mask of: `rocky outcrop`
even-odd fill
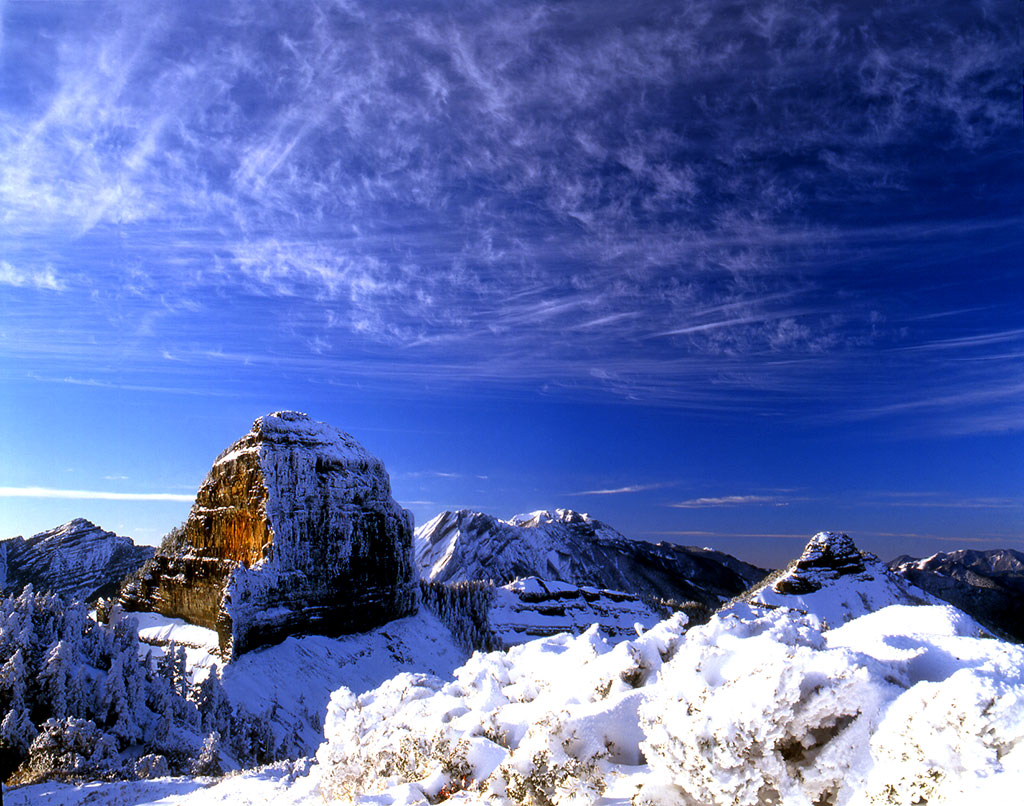
[[[551,581],[679,601],[695,601],[713,608],[764,578],[766,571],[712,549],[628,539],[607,524],[569,509],[543,510],[513,517],[506,521],[487,514],[465,510],[442,513],[418,529],[414,540],[416,563],[423,580],[450,583],[477,580],[492,580],[500,586],[522,577],[533,576]]]
[[[30,583],[38,593],[55,593],[69,600],[94,601],[101,596],[109,596],[115,593],[125,578],[139,569],[154,554],[154,547],[136,545],[131,539],[102,529],[88,520],[78,518],[69,522],[26,539],[20,536],[0,542],[0,583],[4,592],[18,593]]]
[[[504,649],[536,638],[566,632],[578,635],[594,624],[612,643],[636,637],[638,631],[650,628],[671,614],[671,610],[651,600],[644,600],[633,594],[528,577],[497,588],[487,618],[497,646]]]
[[[342,634],[368,629],[416,610],[411,557],[412,519],[391,497],[389,478],[382,464],[349,435],[298,412],[278,412],[258,418],[250,431],[218,457],[198,492],[179,544],[157,555],[139,578],[123,590],[118,600],[126,610],[151,610],[218,630],[221,652],[229,657],[295,633]]]
[[[801,555],[787,568],[787,572],[775,582],[773,588],[777,593],[800,595],[820,590],[826,582],[834,581],[844,576],[863,574],[866,569],[866,561],[878,561],[876,557],[861,552],[847,534],[828,532],[820,532],[809,541]]]
[[[860,550],[848,535],[836,532],[819,532],[810,539],[800,556],[779,571],[774,572],[719,612],[735,611],[749,613],[749,609],[786,607],[817,616],[826,628],[839,626],[850,620],[891,605],[941,604],[938,600],[894,574],[872,553]]]
[[[994,632],[1018,642],[1024,641],[1024,553],[1006,549],[991,550],[962,550],[938,553],[924,559],[900,557],[889,563],[889,567],[898,575],[935,596],[965,611]]]

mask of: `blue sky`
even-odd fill
[[[559,505],[587,511],[632,536],[714,546],[766,565],[783,562],[817,529],[842,529],[883,557],[964,547],[1024,547],[1024,237],[1019,26],[1016,3],[659,2],[492,3],[6,2],[0,13],[0,536],[30,534],[78,515],[150,543],[181,521],[212,459],[265,411],[294,408],[349,431],[387,463],[397,497],[421,522],[442,509],[467,506],[502,516]]]

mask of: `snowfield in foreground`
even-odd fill
[[[312,763],[284,764],[223,779],[163,779],[82,786],[42,784],[4,792],[7,804],[220,804],[355,802],[380,805],[437,803],[635,804],[639,806],[869,804],[1015,802],[1024,786],[1024,648],[984,636],[975,621],[951,607],[894,605],[825,631],[817,617],[782,608],[743,604],[688,632],[679,614],[634,639],[610,646],[594,629],[576,638],[559,634],[501,652],[475,655],[448,680],[405,672],[358,696],[343,687],[332,695],[325,724],[325,740]]]

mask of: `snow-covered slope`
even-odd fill
[[[0,542],[3,591],[18,593],[27,584],[32,584],[37,592],[52,592],[69,599],[92,601],[99,597],[112,595],[124,579],[143,565],[156,550],[149,546],[138,546],[129,538],[106,531],[87,520],[79,518],[26,539],[20,536]]]
[[[580,804],[651,806],[810,806],[827,802],[838,806],[951,805],[1017,802],[1024,783],[1024,647],[988,637],[975,621],[949,605],[931,605],[842,534],[816,534],[800,558],[758,591],[690,630],[681,613],[613,646],[595,627],[578,636],[555,634],[500,652],[476,653],[450,677],[407,671],[361,693],[365,679],[332,694],[315,764],[279,765],[218,782],[175,779],[73,786],[45,784],[3,793],[9,806],[45,802],[53,806],[170,803],[187,805],[346,802],[378,806]],[[254,702],[266,678],[299,691],[294,671],[314,664],[288,649],[288,643],[251,653],[235,663],[251,663],[251,689],[230,683]],[[397,646],[391,629],[363,646],[371,660]],[[408,618],[408,647],[434,640],[424,623]],[[282,667],[272,670],[267,657],[282,652]]]
[[[490,578],[500,585],[522,577],[534,576],[548,580],[683,601],[696,601],[714,607],[749,587],[764,576],[766,572],[715,550],[630,540],[606,524],[571,510],[558,509],[553,512],[544,510],[517,516],[506,521],[481,513],[465,510],[442,513],[417,529],[414,538],[414,559],[422,577],[430,581],[451,582]]]
[[[829,627],[837,627],[850,620],[892,605],[942,604],[938,600],[892,573],[875,555],[859,550],[848,535],[834,532],[820,532],[812,537],[800,556],[779,572],[774,573],[748,591],[726,610],[746,612],[752,605],[755,609],[784,607],[815,615]]]
[[[1006,549],[984,551],[966,550],[938,553],[923,559],[901,557],[889,563],[890,569],[902,578],[969,613],[987,626],[1019,641],[1024,641],[1024,553]]]
[[[224,689],[234,708],[256,716],[266,715],[278,743],[288,735],[310,755],[322,741],[323,719],[331,692],[343,685],[358,693],[374,687],[401,672],[422,672],[445,676],[466,660],[467,653],[456,646],[447,628],[424,608],[417,613],[366,632],[332,638],[318,635],[291,636],[279,644],[254,650],[228,663],[217,655],[218,637],[215,631],[153,613],[127,613],[138,622],[140,640],[158,656],[170,641],[185,649],[192,680],[196,683],[215,670],[219,672]]]

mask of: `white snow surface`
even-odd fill
[[[428,610],[421,608],[417,614],[390,622],[371,631],[332,638],[318,635],[292,636],[279,644],[254,650],[226,664],[216,653],[218,645],[216,632],[155,613],[124,614],[137,620],[145,651],[162,654],[162,646],[172,641],[185,649],[188,668],[194,683],[202,680],[213,670],[219,670],[224,689],[233,706],[257,715],[274,712],[271,724],[278,742],[285,733],[296,731],[311,754],[322,740],[322,721],[331,693],[340,686],[359,692],[376,687],[400,672],[418,671],[445,676],[466,660],[466,653],[455,645],[450,633]]]
[[[4,792],[7,804],[188,804],[306,804],[341,801],[379,806],[420,805],[446,797],[458,804],[550,803],[654,806],[715,804],[808,806],[823,799],[841,806],[971,804],[986,801],[1017,802],[1024,783],[1024,648],[982,635],[974,622],[952,607],[896,604],[827,631],[818,617],[781,606],[764,611],[734,609],[686,632],[681,614],[613,647],[594,629],[579,636],[551,636],[501,652],[475,654],[450,677],[404,672],[363,693],[342,686],[331,695],[324,729],[325,739],[312,765],[279,765],[219,781],[175,779],[84,786],[42,784]],[[251,653],[253,686],[277,676],[258,661],[268,650]],[[284,650],[293,665],[303,665],[293,648]]]

